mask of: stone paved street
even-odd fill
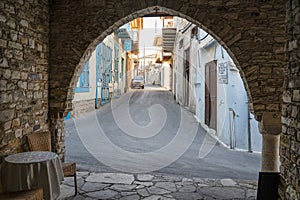
[[[220,179],[228,178],[233,179],[253,180],[257,181],[260,168],[261,155],[257,153],[251,153],[240,151],[236,151],[225,147],[219,143],[197,122],[192,113],[178,105],[174,100],[171,92],[161,88],[153,88],[147,87],[143,90],[134,90],[121,96],[119,99],[115,99],[112,104],[107,104],[93,112],[86,113],[80,117],[71,119],[66,121],[66,162],[76,162],[77,169],[83,171],[91,171],[100,173],[113,172],[144,173],[148,172],[153,174],[179,176],[190,178],[194,177]],[[155,107],[160,104],[159,110],[165,110],[166,119],[164,125],[160,126],[160,121],[155,122]],[[149,126],[141,131],[136,131],[138,128],[127,131],[129,122],[123,127],[121,123],[130,117],[138,126]],[[208,149],[207,155],[200,158],[200,153],[202,149]],[[174,142],[180,132],[182,135],[182,139],[176,143]],[[155,154],[149,153],[161,152],[165,148],[171,149],[163,153]],[[153,120],[150,119],[149,110],[152,110]],[[133,168],[146,171],[132,172]],[[149,134],[158,133],[150,137],[147,132],[149,128]],[[168,161],[165,165],[159,166],[157,165]],[[139,133],[132,137],[131,133]],[[168,158],[174,158],[169,163]],[[156,130],[159,126],[162,130]],[[128,109],[129,117],[127,114],[126,109]],[[148,127],[153,124],[149,122],[153,122],[154,126]],[[176,154],[181,151],[182,155]],[[123,150],[121,155],[119,149]],[[187,122],[185,126],[183,122]],[[114,146],[118,147],[116,150]],[[140,155],[144,156],[136,157]]]
[[[255,181],[236,180],[228,179],[217,179],[195,178],[187,178],[176,176],[155,175],[147,174],[137,174],[111,173],[98,173],[83,171],[77,172],[79,194],[74,197],[74,185],[73,178],[66,178],[61,186],[61,194],[59,199],[77,200],[86,199],[109,199],[132,200],[137,200],[141,199],[148,200],[169,200],[173,199],[188,200],[193,200],[228,199],[255,199],[257,186]]]

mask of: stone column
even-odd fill
[[[261,171],[264,172],[279,172],[279,147],[280,135],[282,127],[281,122],[281,117],[280,113],[274,112],[267,112],[263,113],[262,118],[259,124],[259,129],[262,135],[262,156]]]
[[[263,134],[262,135],[263,146],[262,149],[262,156],[261,171],[264,172],[278,172],[279,170],[279,164],[278,166],[279,160],[279,140],[280,136],[279,135]]]

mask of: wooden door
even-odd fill
[[[189,106],[189,96],[190,90],[189,92],[190,84],[190,61],[189,63],[190,59],[190,52],[188,48],[186,51],[185,49],[184,58],[184,70],[185,86],[185,105],[188,106]]]
[[[205,64],[205,123],[211,128],[216,130],[217,128],[217,61],[215,60]]]

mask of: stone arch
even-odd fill
[[[89,56],[97,44],[120,26],[138,17],[157,12],[158,7],[160,12],[179,16],[188,20],[201,27],[214,36],[232,57],[239,68],[249,97],[252,103],[252,109],[259,120],[263,112],[280,112],[283,81],[283,71],[285,36],[285,14],[284,1],[237,1],[233,0],[225,1],[186,1],[182,0],[176,1],[153,0],[145,1],[138,0],[132,1],[98,1],[84,0],[79,3],[74,1],[57,1],[53,0],[50,4],[51,8],[50,25],[50,56],[49,79],[49,113],[54,125],[51,129],[57,129],[57,119],[62,118],[71,107],[71,102],[73,98],[75,85],[84,62]]]
[[[153,14],[153,12],[157,12],[159,9],[159,12],[167,15],[176,16],[187,19],[187,20],[200,27],[211,35],[226,49],[236,65],[239,68],[241,76],[247,91],[248,96],[251,101],[251,93],[250,91],[242,69],[241,68],[238,61],[233,53],[223,41],[211,30],[206,27],[200,22],[186,15],[174,10],[164,7],[158,6],[154,6],[141,10],[140,10],[117,21],[104,32],[103,32],[88,46],[79,62],[76,66],[74,75],[72,78],[69,86],[71,90],[68,90],[68,96],[73,96],[73,91],[83,68],[84,64],[96,47],[102,40],[116,30],[122,25],[131,21],[137,18],[142,17]]]

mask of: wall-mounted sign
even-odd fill
[[[218,66],[218,82],[221,84],[228,84],[228,66],[226,62],[224,63],[219,63]]]
[[[124,50],[127,51],[131,51],[132,47],[132,41],[130,40],[124,40]]]

